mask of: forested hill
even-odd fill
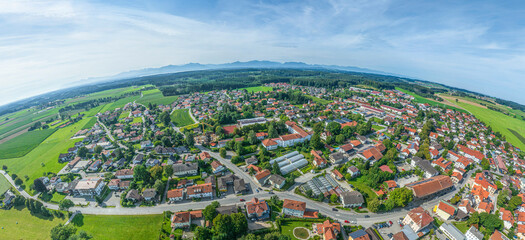
[[[438,84],[406,78],[376,74],[324,69],[286,69],[251,68],[243,69],[203,70],[164,74],[116,80],[65,89],[49,93],[23,100],[0,107],[0,115],[35,106],[42,108],[55,105],[57,100],[69,98],[105,90],[131,86],[151,84],[159,88],[165,96],[179,95],[195,91],[205,91],[256,86],[266,83],[277,82],[283,82],[301,85],[323,87],[330,89],[341,87],[359,86],[366,85],[378,89],[394,89],[394,87],[401,87],[425,97],[435,98],[434,93],[444,91],[447,87]]]

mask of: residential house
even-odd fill
[[[362,194],[360,192],[356,191],[352,191],[350,192],[342,192],[340,195],[340,199],[343,206],[343,207],[348,208],[353,208],[362,206],[363,203],[364,205],[364,198]]]
[[[213,198],[213,188],[211,183],[206,183],[202,184],[191,186],[187,188],[186,195],[188,199],[199,198],[206,198],[208,197]]]
[[[178,163],[180,164],[175,164],[173,165],[174,175],[178,177],[187,176],[193,176],[198,174],[198,164],[196,163]]]
[[[442,219],[446,221],[447,220],[451,219],[455,214],[457,210],[456,207],[447,202],[443,201],[440,201],[436,207],[436,215],[437,215]]]
[[[254,178],[259,184],[264,185],[266,181],[267,177],[268,179],[271,173],[268,169],[266,169],[254,175]]]
[[[341,224],[336,222],[334,223],[327,219],[322,223],[314,224],[315,227],[314,227],[317,231],[317,233],[322,235],[324,240],[336,240],[338,235],[341,231]]]
[[[464,234],[452,224],[450,224],[446,222],[444,222],[439,228],[440,231],[445,235],[447,239],[452,240],[466,240],[466,238]]]
[[[268,179],[267,181],[271,186],[275,188],[280,189],[285,186],[286,180],[286,179],[280,175],[272,174]]]
[[[184,199],[184,189],[172,189],[174,190],[169,190],[167,193],[167,198],[168,198],[170,202],[174,202],[181,201]]]
[[[465,234],[466,240],[483,240],[484,238],[484,234],[481,233],[478,229],[473,226],[471,226],[467,232]]]
[[[352,178],[356,177],[360,175],[360,171],[357,167],[353,166],[350,166],[349,168],[348,166],[347,173],[351,175]]]
[[[443,175],[439,175],[434,177],[407,184],[406,187],[412,190],[414,194],[414,198],[415,200],[431,198],[432,197],[443,193],[453,188],[454,186],[452,180],[447,176]]]
[[[253,221],[260,220],[264,220],[269,218],[270,216],[270,209],[268,205],[265,200],[258,200],[260,199],[254,197],[251,201],[247,202],[245,206],[246,210],[247,217]]]
[[[129,190],[126,196],[126,200],[134,202],[138,202],[142,200],[143,199],[141,195],[140,194],[137,189],[132,189],[130,190]]]
[[[343,163],[347,159],[345,155],[344,154],[340,152],[336,152],[329,155],[329,158],[332,163],[335,164]]]
[[[215,160],[213,161],[212,161],[210,165],[211,165],[213,173],[216,174],[225,170],[226,169],[219,161]]]
[[[348,234],[348,240],[371,240],[371,239],[369,235],[365,230],[361,229],[354,232]]]
[[[282,211],[283,215],[290,216],[298,217],[302,218],[303,217],[306,210],[306,203],[304,202],[293,200],[288,199],[284,199],[283,203],[283,207]]]
[[[134,174],[134,173],[133,169],[121,169],[116,171],[115,176],[116,177],[119,179],[132,179]]]
[[[105,184],[102,178],[86,178],[78,181],[74,188],[73,192],[75,195],[86,196],[94,197],[95,196],[99,196],[102,192],[104,188]]]
[[[402,221],[403,225],[408,225],[415,233],[421,232],[428,228],[429,228],[434,220],[430,214],[425,210],[421,207],[418,207],[411,210]]]
[[[157,193],[155,189],[153,188],[147,188],[143,191],[142,195],[144,199],[144,200],[149,201],[156,201]]]

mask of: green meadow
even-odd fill
[[[158,89],[150,89],[152,90],[142,91],[143,97],[138,99],[137,102],[142,104],[147,105],[150,103],[160,105],[158,104],[167,105],[171,104],[179,97],[175,96],[163,96],[162,92]]]
[[[60,223],[64,223],[68,220],[55,217],[53,218],[46,218],[38,215],[34,216],[25,208],[19,210],[15,208],[8,210],[0,210],[0,239],[50,239],[50,230]]]
[[[178,127],[181,127],[193,124],[194,122],[189,113],[189,109],[179,109],[172,112],[171,118],[172,122]]]
[[[159,235],[162,226],[163,216],[161,213],[160,215],[127,215],[123,216],[111,215],[77,215],[72,223],[76,226],[78,230],[84,230],[93,236],[93,239],[107,239],[116,240],[123,239],[121,240],[134,239],[157,239]]]
[[[23,176],[27,175],[30,180],[26,182],[26,186],[28,186],[37,178],[43,176],[44,173],[49,172],[53,172],[57,173],[66,163],[58,163],[58,157],[60,153],[66,153],[68,148],[73,147],[75,142],[82,140],[80,139],[71,140],[70,138],[91,120],[87,118],[64,128],[59,129],[46,139],[30,152],[21,157],[5,159],[0,160],[0,165],[7,165],[9,173],[15,173],[19,176]],[[29,193],[32,193],[30,189],[26,188]]]

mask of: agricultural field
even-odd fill
[[[15,207],[9,210],[0,210],[0,228],[0,238],[3,239],[50,239],[50,230],[60,223],[64,223],[68,220],[55,217],[51,218],[46,218],[39,215],[32,215],[26,207],[18,211]]]
[[[73,147],[75,142],[82,140],[80,139],[71,140],[70,138],[86,124],[91,120],[86,118],[76,123],[63,128],[59,129],[26,155],[22,157],[6,159],[0,160],[0,165],[7,165],[10,173],[15,173],[20,176],[28,175],[29,179],[26,183],[26,187],[37,178],[42,176],[46,172],[58,172],[66,163],[58,163],[58,154],[67,152],[68,148]],[[31,194],[33,192],[28,188],[25,189]]]
[[[38,130],[26,132],[12,139],[11,139],[4,143],[0,144],[0,153],[1,151],[0,159],[5,159],[10,158],[21,157],[25,155],[39,145],[43,141],[56,131],[58,129],[47,129],[43,130]]]
[[[162,224],[163,218],[163,214],[158,215],[131,215],[127,216],[105,215],[77,215],[74,219],[72,223],[76,226],[78,230],[84,230],[93,236],[93,239],[109,239],[116,240],[120,239],[124,240],[131,239],[154,239],[158,238]]]
[[[173,111],[173,113],[171,115],[171,119],[174,124],[178,127],[182,127],[193,124],[194,122],[189,113],[189,110],[187,109],[180,109]]]
[[[91,117],[90,119],[89,117],[89,121],[81,128],[84,129],[89,129],[94,126],[94,125],[97,121],[97,118],[95,117]]]
[[[258,87],[254,87],[242,88],[238,90],[247,90],[249,92],[268,92],[273,91],[273,88],[272,87],[262,86],[256,86]]]
[[[327,100],[312,96],[306,96],[309,98],[314,102],[321,104],[328,104],[332,102],[332,101]]]
[[[141,93],[144,95],[135,101],[142,104],[147,105],[150,103],[159,105],[160,104],[164,105],[168,105],[174,102],[178,97],[176,96],[163,96],[162,92],[160,90],[156,89],[151,89],[153,90],[148,90]]]
[[[57,117],[58,109],[54,108],[56,109],[42,110],[38,111],[34,109],[31,109],[19,111],[20,114],[16,114],[11,117],[7,120],[3,117],[0,121],[0,139],[5,138],[18,132],[29,127],[37,121],[44,121],[52,118]]]
[[[4,194],[11,186],[11,185],[8,181],[4,176],[0,174],[0,196]]]
[[[474,115],[479,119],[488,125],[491,126],[494,131],[497,131],[504,135],[509,142],[521,149],[525,149],[525,121],[512,117],[496,111],[462,102],[458,102],[458,105],[466,109]]]
[[[112,89],[98,92],[89,94],[87,95],[69,99],[66,100],[65,103],[66,104],[76,103],[88,101],[101,98],[112,97],[118,96],[126,93],[133,92],[141,90],[141,89],[146,86],[133,86],[131,87]]]
[[[407,90],[400,88],[396,87],[396,90],[398,90],[406,94],[408,94],[414,97],[416,102],[425,104],[426,103],[433,106],[439,106],[444,107],[458,111],[462,112],[467,113],[465,110],[451,105],[452,104],[445,101],[444,102],[440,102],[430,99],[423,97],[417,94]]]

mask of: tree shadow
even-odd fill
[[[80,213],[76,215],[71,222],[73,224],[78,227],[80,227],[84,225],[84,216]]]

